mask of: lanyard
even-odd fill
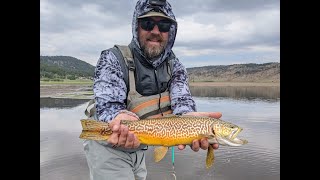
[[[174,180],[176,180],[176,177],[174,167],[174,159],[175,161],[174,152],[174,146],[171,147],[172,153],[171,152],[172,156],[171,154],[172,160],[172,175],[174,178]]]

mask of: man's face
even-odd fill
[[[164,50],[167,45],[168,41],[169,32],[160,32],[159,29],[158,25],[155,25],[153,29],[149,31],[145,30],[141,27],[141,22],[139,22],[138,34],[139,42],[143,52],[144,52],[148,59],[152,59],[160,55]],[[165,18],[161,17],[149,17],[149,19],[157,22],[163,20],[165,20]]]

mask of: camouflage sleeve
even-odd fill
[[[171,82],[170,86],[171,105],[173,112],[173,114],[183,114],[188,112],[192,112],[196,111],[196,105],[191,95],[189,87],[187,72],[183,64],[176,59],[173,64],[173,69]]]
[[[116,57],[112,52],[106,50],[102,52],[95,69],[94,78],[94,82],[93,89],[96,102],[96,106],[97,116],[99,120],[107,122],[112,120],[118,114],[120,110],[126,109],[125,101],[126,97],[127,88],[125,83],[123,79],[123,73],[120,66],[119,62]]]

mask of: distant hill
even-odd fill
[[[255,82],[280,82],[280,63],[274,62],[259,64],[251,63],[244,64],[222,65],[208,66],[188,68],[187,69],[190,82]],[[40,56],[40,78],[43,79],[76,79],[81,78],[92,79],[94,74],[95,67],[88,63],[73,57],[67,56]]]
[[[95,67],[90,64],[86,62],[73,57],[67,56],[40,56],[40,78],[44,78],[53,79],[55,78],[60,79],[66,79],[64,78],[73,79],[82,78],[91,79],[93,78],[94,72]]]
[[[188,73],[190,82],[202,81],[219,82],[280,82],[280,63],[274,62],[269,62],[271,63],[257,64],[253,63],[243,64],[223,65],[199,67],[187,68]]]

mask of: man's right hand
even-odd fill
[[[135,117],[127,114],[122,113],[120,114],[119,114],[111,121],[109,125],[113,132],[110,136],[107,142],[117,147],[132,148],[137,148],[140,146],[140,142],[136,136],[131,132],[129,132],[128,127],[124,125],[120,125],[120,120],[130,120],[134,121],[139,119]]]

